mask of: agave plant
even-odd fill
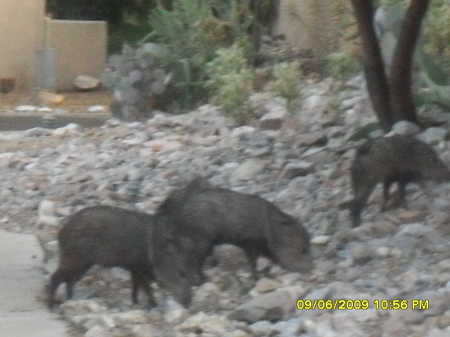
[[[108,59],[107,68],[102,75],[101,80],[104,86],[112,89],[114,96],[113,112],[116,116],[129,120],[133,120],[146,116],[155,108],[161,108],[159,101],[163,96],[171,80],[171,74],[167,72],[158,60],[158,56],[162,51],[162,47],[152,43],[148,43],[138,48],[134,48],[127,44],[124,44],[120,55],[113,55]]]

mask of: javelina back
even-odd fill
[[[450,180],[450,172],[446,165],[440,160],[437,154],[431,146],[418,139],[410,136],[400,135],[396,135],[389,137],[382,137],[370,140],[363,144],[358,150],[354,158],[351,170],[352,185],[354,193],[354,199],[350,205],[353,228],[360,224],[360,214],[374,188],[378,182],[383,182],[383,200],[382,209],[384,209],[389,198],[389,191],[392,184],[396,182],[398,186],[401,204],[405,205],[405,188],[408,183],[413,182],[421,183],[425,180],[430,180],[441,181]]]
[[[83,209],[71,216],[61,229],[58,236],[60,251],[60,260],[58,269],[52,274],[49,290],[49,307],[53,306],[55,292],[60,283],[66,282],[67,299],[72,298],[74,285],[90,267],[96,264],[106,267],[121,267],[131,271],[132,287],[132,302],[137,304],[137,293],[140,286],[146,293],[151,307],[155,302],[148,282],[154,279],[154,270],[151,250],[160,250],[169,254],[161,254],[163,260],[159,265],[162,269],[158,271],[158,275],[165,275],[162,285],[172,292],[177,300],[185,306],[190,304],[190,283],[183,275],[186,264],[183,260],[185,255],[178,252],[179,246],[184,251],[190,247],[184,248],[180,245],[154,232],[153,227],[158,218],[152,215],[109,206],[94,206]],[[154,236],[158,236],[157,245],[152,242]]]
[[[204,260],[210,254],[214,244],[228,243],[236,245],[242,248],[248,257],[254,273],[256,265],[256,258],[260,255],[268,257],[281,265],[288,270],[302,272],[311,270],[313,266],[310,250],[310,238],[308,233],[298,220],[284,213],[272,203],[258,196],[245,194],[221,188],[212,187],[204,180],[197,178],[183,189],[174,191],[160,207],[157,214],[162,214],[169,218],[168,222],[172,227],[176,236],[190,238],[195,244],[197,257],[191,263],[196,264],[194,275],[190,274],[194,283],[198,284],[203,280],[202,267]]]

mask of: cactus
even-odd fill
[[[114,102],[112,108],[113,114],[120,118],[128,120],[135,120],[149,115],[153,109],[162,108],[160,101],[164,101],[164,95],[171,79],[171,74],[166,71],[158,60],[158,55],[162,52],[162,47],[153,43],[147,43],[138,48],[134,48],[127,44],[124,44],[120,55],[112,55],[108,60],[107,67],[101,77],[102,84],[106,87],[112,89],[114,96]]]

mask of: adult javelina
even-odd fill
[[[196,267],[190,277],[196,285],[204,279],[202,272],[202,266],[205,259],[210,253],[215,244],[227,243],[234,244],[242,248],[248,257],[254,273],[256,265],[256,259],[260,254],[270,258],[288,270],[302,272],[309,271],[314,267],[310,253],[310,238],[308,233],[298,220],[284,213],[273,204],[257,196],[240,193],[225,189],[210,186],[208,182],[201,178],[196,178],[184,188],[173,192],[159,208],[158,213],[167,216],[176,236],[189,238],[195,243],[196,251]]]
[[[422,141],[410,136],[400,135],[395,135],[390,137],[382,137],[369,140],[360,147],[355,155],[351,169],[352,186],[354,191],[354,198],[350,206],[353,227],[360,225],[360,214],[376,184],[381,181],[383,184],[383,197],[382,210],[386,206],[389,196],[389,191],[391,186],[395,181],[398,185],[400,201],[405,206],[405,188],[408,183],[412,182],[416,182],[420,184],[425,180],[445,181],[450,179],[450,172],[446,165],[441,161],[432,147]]]
[[[49,290],[49,308],[53,306],[55,292],[60,283],[66,282],[67,298],[72,298],[74,285],[90,267],[96,264],[106,267],[118,266],[127,269],[131,272],[132,284],[132,302],[137,304],[137,293],[140,286],[147,294],[150,306],[154,306],[155,302],[148,282],[154,279],[154,270],[151,252],[156,249],[168,254],[162,254],[162,260],[159,266],[158,275],[166,276],[160,283],[174,294],[175,298],[186,307],[191,301],[190,282],[184,277],[186,264],[184,251],[190,249],[160,235],[153,230],[154,223],[158,221],[158,217],[149,214],[108,206],[94,206],[83,209],[71,216],[61,229],[58,236],[60,251],[60,263],[58,269],[52,274]],[[158,237],[156,245],[152,243],[154,237]],[[184,249],[182,254],[176,249]]]

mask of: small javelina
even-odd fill
[[[66,282],[67,299],[72,298],[74,285],[90,267],[96,264],[106,267],[121,267],[131,272],[132,286],[132,292],[131,296],[133,303],[137,303],[137,294],[140,286],[147,294],[150,306],[156,305],[148,282],[154,279],[154,275],[163,275],[163,279],[159,280],[162,286],[168,289],[181,304],[189,306],[191,298],[191,282],[184,276],[188,273],[182,269],[187,267],[185,251],[189,251],[190,247],[183,247],[182,241],[178,243],[160,233],[154,231],[154,224],[158,222],[159,217],[144,213],[108,206],[93,206],[81,210],[71,216],[61,229],[58,236],[60,251],[60,260],[58,268],[51,277],[48,304],[51,309],[53,305],[55,292],[60,283]],[[160,260],[157,274],[154,269],[153,253],[156,249],[159,253]],[[182,255],[177,249],[183,249]]]
[[[282,212],[278,207],[266,200],[257,196],[245,194],[222,188],[212,187],[204,178],[195,178],[185,188],[173,191],[160,207],[157,213],[166,216],[170,225],[176,236],[190,238],[185,241],[192,240],[196,250],[195,261],[191,262],[196,266],[191,274],[192,282],[197,285],[205,280],[202,271],[203,262],[210,253],[214,245],[225,243],[237,245],[246,253],[255,275],[256,260],[259,255],[266,256],[290,271],[303,272],[309,271],[314,267],[310,253],[310,237],[308,233],[298,220]]]
[[[350,204],[350,208],[353,228],[360,224],[360,214],[374,188],[378,182],[383,182],[383,197],[382,210],[384,210],[388,201],[390,188],[393,183],[397,182],[400,198],[400,203],[404,206],[406,205],[405,196],[405,188],[408,183],[413,182],[421,184],[426,180],[445,181],[450,179],[450,172],[446,165],[440,160],[437,154],[431,146],[418,139],[410,136],[400,135],[394,135],[390,137],[383,137],[372,139],[363,144],[358,150],[354,158],[351,170],[352,185],[354,193],[354,198]]]

